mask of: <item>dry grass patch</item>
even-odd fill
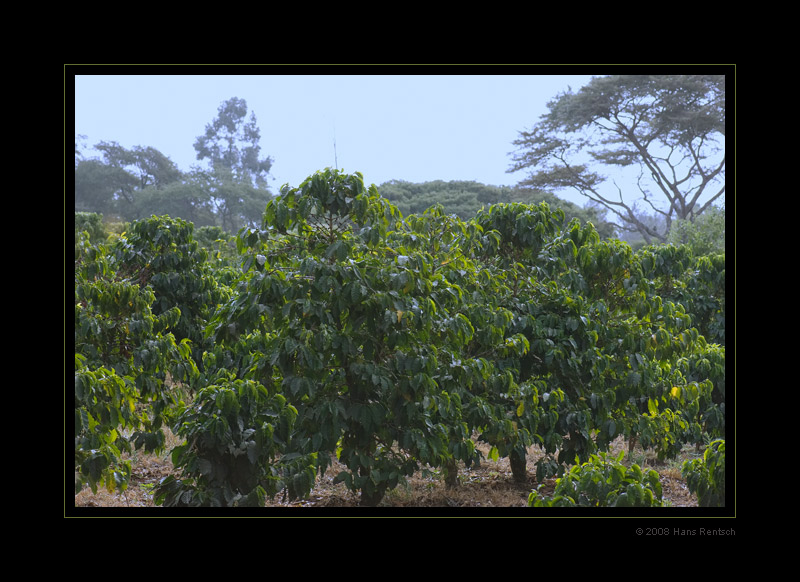
[[[439,472],[428,470],[419,472],[409,479],[407,484],[389,492],[381,503],[381,507],[404,507],[413,508],[446,507],[506,508],[526,506],[530,492],[538,486],[535,477],[535,463],[542,454],[535,446],[528,454],[528,482],[523,485],[515,484],[507,458],[496,461],[485,459],[478,467],[462,468],[459,475],[459,487],[448,488]],[[157,456],[138,452],[132,458],[132,480],[126,493],[99,491],[95,494],[87,489],[75,496],[75,507],[154,507],[152,492],[159,481],[174,471],[168,454]],[[687,447],[682,458],[665,462],[656,461],[655,456],[637,449],[630,457],[626,454],[625,463],[635,462],[644,468],[653,468],[660,474],[664,497],[674,507],[697,507],[697,498],[689,493],[680,473],[680,467],[684,459],[695,454],[693,447]],[[288,501],[280,494],[267,502],[267,507],[358,507],[358,497],[341,484],[333,484],[334,476],[345,468],[336,462],[320,478],[307,499]],[[624,448],[627,454],[627,443],[618,438],[610,452],[615,455]],[[544,495],[551,494],[554,483],[552,479],[545,482]],[[487,455],[488,447],[479,443],[479,448]]]

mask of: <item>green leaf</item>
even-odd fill
[[[251,464],[256,464],[258,460],[259,450],[257,443],[253,441],[249,441],[247,444],[247,457]]]

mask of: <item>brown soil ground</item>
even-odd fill
[[[446,488],[443,477],[434,472],[418,473],[408,480],[407,486],[401,486],[388,493],[381,503],[382,507],[426,508],[431,507],[489,507],[494,508],[525,507],[530,493],[538,486],[532,472],[541,452],[534,448],[528,454],[529,482],[522,486],[514,483],[508,459],[500,459],[496,462],[486,459],[478,467],[462,468],[459,475],[459,487]],[[167,454],[162,457],[139,454],[132,461],[133,477],[128,490],[123,494],[99,491],[94,495],[88,488],[75,496],[75,507],[153,507],[152,490],[159,481],[174,470]],[[693,447],[686,449],[684,458],[660,463],[655,458],[636,449],[631,456],[627,456],[627,444],[618,438],[611,453],[616,454],[624,447],[626,451],[625,463],[634,462],[645,468],[654,468],[661,477],[664,498],[674,507],[697,507],[697,498],[688,491],[680,473],[680,467],[684,459],[696,454]],[[335,463],[319,480],[306,500],[284,501],[281,495],[267,502],[267,507],[358,507],[358,498],[342,484],[333,484],[333,478],[343,468]],[[544,483],[543,495],[551,494],[554,484],[554,479]],[[488,449],[482,448],[486,454]]]

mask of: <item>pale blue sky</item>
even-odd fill
[[[592,74],[541,74],[496,75],[288,75],[258,74],[236,75],[82,75],[75,77],[75,133],[85,135],[87,147],[102,141],[114,141],[127,148],[139,146],[156,148],[185,172],[197,163],[193,142],[216,116],[220,104],[233,97],[245,99],[261,131],[261,153],[273,158],[271,189],[275,194],[284,183],[296,186],[315,171],[334,165],[334,131],[338,167],[347,172],[361,171],[367,183],[380,184],[392,179],[420,182],[435,180],[471,180],[490,185],[514,185],[525,173],[507,174],[518,131],[530,129],[547,110],[547,103],[570,86],[575,91],[590,81]],[[563,197],[583,205],[586,199],[575,195]]]

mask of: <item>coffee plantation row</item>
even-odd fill
[[[163,216],[133,222],[123,235],[99,243],[76,231],[75,287],[75,487],[126,489],[132,471],[124,453],[137,449],[160,451],[165,447],[164,427],[169,427],[182,443],[170,452],[177,474],[162,481],[155,492],[156,503],[166,506],[260,506],[279,493],[295,499],[305,497],[335,458],[347,469],[335,478],[360,495],[361,505],[376,506],[385,494],[421,468],[435,468],[455,485],[459,469],[482,461],[476,440],[489,446],[492,458],[508,457],[515,479],[562,477],[565,485],[577,467],[597,468],[613,440],[622,436],[668,459],[688,444],[725,449],[725,255],[694,257],[689,247],[651,246],[635,252],[619,240],[601,240],[591,223],[565,222],[563,212],[545,205],[496,204],[467,222],[444,214],[439,206],[405,218],[358,175],[325,169],[295,188],[285,187],[266,207],[261,228],[245,228],[236,235],[236,258],[198,244],[192,223]],[[545,453],[535,467],[526,467],[526,451],[535,445]],[[707,477],[692,486],[709,488]]]

